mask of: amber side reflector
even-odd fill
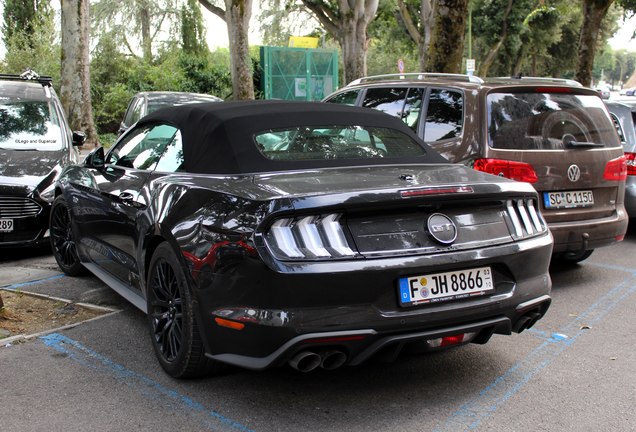
[[[245,326],[245,324],[225,319],[217,317],[215,317],[215,321],[219,326],[228,328],[236,330],[242,330]]]

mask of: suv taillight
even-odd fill
[[[625,152],[626,163],[627,167],[627,174],[628,176],[632,175],[636,175],[636,153],[629,152]]]
[[[605,180],[612,181],[622,181],[626,180],[628,172],[627,159],[624,155],[619,157],[611,160],[606,165],[603,177]]]
[[[521,162],[496,159],[484,159],[476,159],[473,168],[476,170],[508,178],[513,180],[531,183],[534,183],[538,181],[537,175],[534,169],[530,164]]]

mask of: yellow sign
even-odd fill
[[[318,48],[319,38],[311,37],[298,37],[290,36],[288,46],[298,48]]]

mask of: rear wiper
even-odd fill
[[[579,148],[591,148],[604,147],[604,144],[600,143],[589,142],[577,141],[569,141],[565,143],[566,147]]]
[[[562,139],[563,143],[566,148],[593,148],[604,147],[604,144],[600,143],[588,142],[582,141],[578,141],[571,135],[567,134]]]

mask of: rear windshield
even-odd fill
[[[64,146],[62,132],[59,119],[53,105],[47,101],[36,101],[23,100],[19,101],[4,101],[0,103],[0,148],[23,150],[61,150]]]
[[[488,129],[489,145],[493,148],[523,150],[559,150],[572,147],[616,147],[620,146],[614,126],[601,98],[597,96],[562,93],[492,93],[487,96],[488,112]]]
[[[270,160],[293,161],[335,159],[384,159],[421,156],[426,154],[425,149],[410,137],[400,131],[388,128],[374,127],[330,125],[326,126],[298,127],[268,130],[255,135],[255,140],[258,148],[263,155]]]

